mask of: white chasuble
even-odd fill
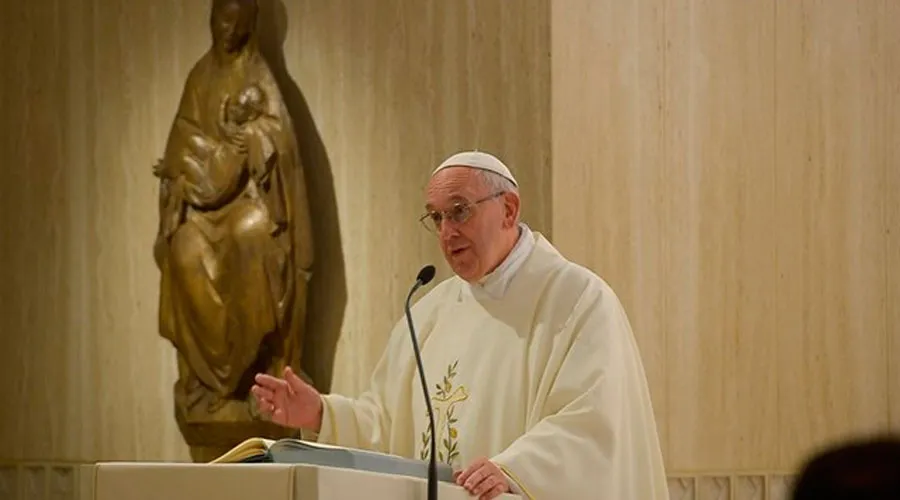
[[[522,431],[527,410],[527,373],[525,359],[525,345],[511,326],[498,321],[476,301],[468,287],[462,287],[458,300],[447,306],[446,313],[440,315],[431,333],[424,342],[422,354],[435,418],[438,460],[458,470],[480,457],[490,458],[496,450],[505,449]],[[414,426],[418,438],[417,456],[426,461],[429,457],[430,440],[426,406],[422,397],[412,399]],[[415,378],[410,389],[414,394],[421,393],[421,382]]]
[[[566,499],[661,500],[669,497],[649,392],[635,340],[624,311],[610,287],[590,271],[563,258],[541,234],[528,232],[524,237],[534,237],[534,242],[507,284],[499,291],[471,285],[455,276],[439,284],[412,308],[435,415],[438,460],[460,471],[480,456],[492,459],[513,481],[515,490],[530,499]],[[428,459],[430,443],[427,415],[405,318],[397,323],[385,352],[374,373],[370,389],[355,399],[333,394],[324,396],[325,407],[319,441],[345,446],[370,449],[412,458]]]

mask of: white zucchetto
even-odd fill
[[[477,151],[467,151],[454,154],[445,160],[433,171],[432,176],[444,169],[450,167],[469,167],[493,172],[505,178],[518,187],[517,182],[508,168],[503,162],[496,157],[488,153]]]

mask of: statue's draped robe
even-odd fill
[[[438,285],[412,307],[435,416],[438,460],[460,470],[481,456],[494,460],[510,479],[513,490],[527,498],[542,500],[569,499],[663,500],[668,498],[666,478],[649,392],[639,353],[626,315],[611,288],[590,271],[566,260],[543,236],[526,230],[512,254],[483,284],[471,285],[454,276]],[[384,354],[373,375],[370,388],[355,400],[335,394],[324,396],[323,426],[318,434],[303,431],[304,437],[342,446],[371,449],[422,460],[429,456],[429,424],[405,320],[398,321]]]
[[[249,171],[253,179],[254,193],[261,198],[268,211],[267,215],[273,224],[273,231],[285,228],[289,222],[284,189],[284,184],[280,169],[276,168],[278,157],[275,150],[276,143],[271,139],[279,135],[280,122],[269,117],[265,116],[244,127],[244,132],[246,139]]]
[[[312,260],[309,224],[301,167],[292,126],[272,74],[257,51],[249,47],[233,61],[219,62],[210,50],[190,72],[165,151],[167,170],[187,174],[161,183],[160,202],[160,231],[157,242],[161,247],[160,334],[174,344],[179,352],[180,392],[184,406],[204,392],[198,383],[210,388],[217,397],[227,397],[243,384],[263,345],[287,364],[299,357],[299,347],[294,335],[284,335],[303,327],[302,309],[294,298],[305,300],[305,274]],[[263,148],[267,158],[258,158],[259,148],[251,134],[247,150],[269,169],[255,196],[247,156],[228,144],[217,121],[219,107],[226,96],[235,96],[249,84],[259,85],[265,93],[269,112],[261,119],[270,147]],[[273,231],[274,227],[287,224],[289,215],[296,216],[292,224],[284,231]],[[266,343],[267,335],[279,330],[281,337]],[[293,200],[302,208],[297,214],[290,214]],[[192,162],[201,175],[188,175]],[[301,188],[287,189],[286,178]]]

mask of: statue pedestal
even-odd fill
[[[246,439],[254,437],[262,437],[275,440],[288,437],[297,437],[300,431],[283,427],[266,420],[258,411],[255,400],[251,394],[244,400],[232,400],[216,401],[209,392],[202,392],[199,400],[189,401],[176,383],[175,394],[175,416],[181,433],[190,449],[193,462],[208,462],[218,457]],[[298,373],[306,382],[311,384],[309,377],[302,371]]]

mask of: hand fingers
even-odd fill
[[[307,384],[294,373],[290,366],[284,369],[284,378],[288,385],[294,393],[302,392],[306,390]]]
[[[479,485],[486,479],[490,476],[490,471],[486,466],[481,465],[478,469],[473,472],[468,478],[464,480],[463,487],[471,492],[474,492],[475,488]]]
[[[272,416],[276,410],[275,407],[271,402],[265,401],[258,401],[258,408],[260,412],[266,415]]]
[[[257,374],[255,378],[255,382],[260,386],[276,392],[280,390],[286,391],[288,387],[286,381],[279,379],[267,374]]]
[[[278,408],[273,411],[271,419],[274,422],[281,425],[285,425],[288,419],[287,417],[287,413],[283,408]]]
[[[492,489],[481,496],[480,500],[491,500],[497,497],[506,492],[502,484],[496,486]]]
[[[485,494],[492,490],[500,485],[500,479],[496,475],[490,474],[485,477],[481,482],[474,486],[471,491],[473,495],[478,496]]]
[[[481,467],[484,463],[486,459],[478,459],[472,463],[464,470],[460,473],[456,479],[457,485],[463,485],[473,473]]]
[[[274,393],[269,390],[256,385],[255,385],[250,389],[256,399],[257,405],[260,411],[265,414],[270,414],[275,410]]]
[[[260,399],[271,401],[275,399],[275,392],[270,389],[258,385],[254,385],[251,390],[256,397]]]

